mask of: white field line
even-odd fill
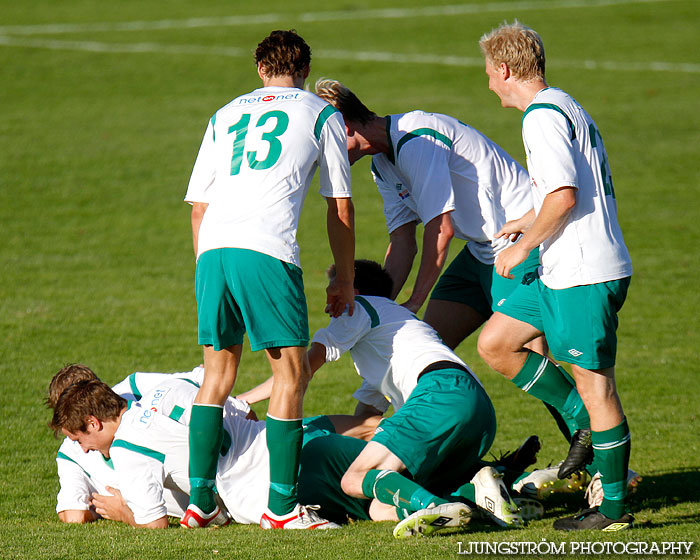
[[[149,42],[123,43],[45,39],[0,35],[0,45],[55,50],[104,53],[143,53],[226,56],[232,57],[253,57],[252,49],[247,49],[186,44],[166,44]],[[467,57],[421,54],[411,54],[369,51],[323,50],[314,51],[316,57],[338,60],[364,62],[421,64],[461,67],[483,67],[483,59],[479,57]],[[622,62],[581,60],[577,61],[549,60],[547,65],[552,67],[590,70],[630,71],[634,72],[645,71],[700,73],[700,64],[686,63],[650,62]]]
[[[393,19],[464,15],[480,13],[560,9],[605,7],[610,6],[644,4],[666,2],[670,0],[531,0],[529,1],[501,2],[423,7],[417,8],[397,8],[319,12],[251,15],[246,16],[208,17],[146,21],[87,23],[74,23],[6,26],[0,26],[0,34],[25,35],[55,34],[81,32],[124,31],[133,31],[235,26],[289,22],[313,22],[366,19]]]

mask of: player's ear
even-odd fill
[[[92,427],[93,431],[99,431],[103,428],[103,424],[100,419],[93,415],[92,415],[88,417],[86,421],[86,425],[88,428]]]
[[[511,71],[507,64],[505,62],[501,62],[499,66],[499,71],[501,74],[504,80],[507,80],[511,75]]]
[[[258,63],[257,66],[257,71],[260,78],[260,79],[264,81],[266,72],[262,64],[263,63]]]

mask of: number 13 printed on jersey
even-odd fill
[[[232,154],[230,175],[234,176],[240,172],[243,159],[244,151],[249,168],[255,170],[263,170],[272,167],[280,157],[282,149],[282,145],[278,137],[282,135],[287,129],[289,124],[289,116],[282,111],[274,110],[262,114],[255,124],[256,128],[265,126],[273,118],[276,125],[270,130],[262,133],[261,140],[269,144],[267,155],[263,160],[258,160],[258,150],[245,151],[245,142],[248,134],[251,114],[243,114],[237,123],[229,127],[228,132],[235,135]]]

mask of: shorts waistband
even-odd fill
[[[447,360],[435,362],[429,365],[420,372],[417,378],[418,381],[423,375],[436,371],[448,369],[456,369],[462,371],[467,374],[471,375],[471,373],[466,367],[461,364]]]

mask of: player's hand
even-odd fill
[[[511,274],[511,270],[526,260],[530,252],[520,244],[515,244],[501,251],[496,258],[494,266],[495,266],[496,273],[505,278],[512,279],[515,277]]]
[[[514,242],[525,232],[525,228],[521,225],[521,219],[517,220],[513,220],[506,222],[502,228],[494,236],[496,239],[500,238],[505,237],[512,242]]]
[[[340,280],[336,277],[330,281],[329,285],[326,290],[327,294],[327,303],[324,311],[334,317],[339,317],[347,308],[349,317],[353,315],[355,302],[354,299],[355,293],[353,283]]]
[[[112,495],[102,495],[97,493],[93,493],[91,503],[97,513],[103,518],[113,520],[124,521],[124,508],[128,508],[122,496],[121,492],[117,489],[107,486],[106,489]]]

